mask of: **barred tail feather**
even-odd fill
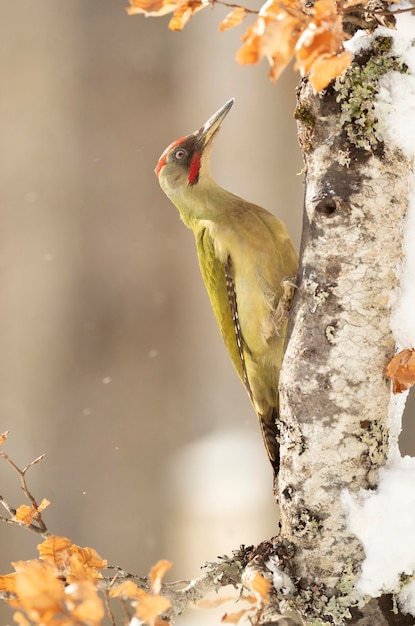
[[[277,425],[279,417],[278,409],[275,407],[271,407],[267,415],[258,414],[258,418],[265,447],[275,475],[276,477],[278,475],[280,467],[280,448],[278,440],[278,427]]]

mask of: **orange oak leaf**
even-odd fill
[[[229,596],[219,596],[221,597],[209,598],[204,598],[198,601],[195,605],[198,608],[206,609],[213,608],[220,606],[225,603],[230,602],[235,602],[235,597]],[[243,600],[245,600],[247,596],[243,596]],[[253,602],[256,602],[255,598]]]
[[[107,561],[101,558],[99,554],[93,549],[88,547],[83,548],[74,544],[66,537],[51,536],[42,543],[38,545],[38,551],[41,559],[55,564],[64,575],[69,583],[84,580],[95,581],[100,576],[99,570],[107,566]]]
[[[271,582],[259,574],[259,572],[255,572],[253,576],[250,579],[250,586],[253,592],[258,595],[262,602],[266,603],[269,599],[269,592],[271,588]]]
[[[82,548],[74,544],[70,545],[70,557],[76,556],[79,563],[84,567],[95,570],[99,570],[105,568],[107,564],[106,560],[101,558],[100,556],[93,548],[87,547]]]
[[[125,10],[129,15],[138,14],[144,14],[147,16],[161,16],[173,12],[183,5],[187,4],[187,0],[130,0],[131,6]]]
[[[49,561],[57,565],[58,567],[63,566],[67,557],[67,552],[72,543],[68,538],[51,535],[43,542],[37,546],[39,555],[42,560]]]
[[[230,613],[226,613],[222,616],[221,621],[223,623],[229,623],[236,624],[240,621],[242,617],[246,616],[249,611],[249,609],[243,609],[238,612]]]
[[[95,584],[102,576],[97,568],[85,561],[79,552],[76,551],[69,555],[65,563],[65,569],[63,570],[66,579],[69,584],[83,581],[87,581]]]
[[[10,431],[6,431],[1,434],[0,435],[0,445],[2,445],[4,443],[8,436]]]
[[[153,594],[159,594],[161,590],[161,586],[162,580],[168,570],[172,567],[173,563],[167,560],[159,560],[151,569],[149,573],[150,586]]]
[[[36,559],[31,561],[12,563],[16,570],[16,577],[15,592],[20,608],[24,609],[27,615],[32,621],[45,623],[51,619],[54,615],[58,614],[62,611],[64,603],[65,595],[64,587],[56,577],[56,572],[54,566],[50,563],[42,562]]]
[[[391,360],[385,369],[385,373],[386,377],[392,380],[393,386],[393,393],[397,394],[407,390],[415,383],[415,350],[411,349],[404,349],[395,356]]]
[[[228,30],[237,26],[242,23],[242,22],[248,14],[245,8],[241,7],[237,7],[228,14],[220,24],[219,28],[221,32]]]
[[[19,521],[29,526],[30,526],[32,522],[36,515],[45,509],[51,502],[45,498],[44,498],[38,507],[25,505],[21,505],[16,511],[15,517],[16,521]]]
[[[144,622],[152,624],[157,618],[171,606],[171,601],[163,596],[146,594],[146,597],[142,597],[139,601],[136,608],[136,616]]]
[[[111,589],[109,593],[110,597],[113,598],[119,597],[133,599],[139,599],[143,597],[143,594],[148,595],[144,591],[137,586],[134,582],[130,581],[125,581],[115,588]]]
[[[257,20],[248,29],[241,39],[245,42],[237,53],[236,58],[239,64],[256,63],[263,58],[267,59],[271,67],[270,76],[272,80],[276,80],[285,68],[293,56],[296,43],[300,35],[305,18],[296,1],[292,0],[285,2],[281,0],[270,0],[264,4],[259,13]]]
[[[15,593],[16,575],[15,573],[9,573],[11,574],[1,575],[0,578],[0,591],[3,591],[8,592],[13,594]]]
[[[169,23],[169,29],[173,31],[178,31],[182,30],[187,23],[195,13],[204,8],[205,8],[206,4],[203,4],[202,0],[189,0],[186,4],[177,9],[174,13]]]
[[[345,50],[342,52],[333,56],[323,54],[314,62],[310,74],[310,81],[313,86],[315,91],[318,92],[325,88],[330,83],[332,79],[338,77],[350,65],[352,58],[351,53]]]
[[[300,69],[303,75],[310,72],[310,79],[315,91],[319,91],[328,85],[331,80],[341,74],[343,70],[347,68],[351,61],[352,55],[342,47],[346,36],[343,30],[342,13],[337,10],[336,0],[318,0],[313,7],[311,19],[302,33],[296,44],[296,54],[297,60],[296,67]]]
[[[66,595],[65,605],[73,618],[72,623],[84,624],[88,624],[92,626],[100,626],[105,613],[103,603],[97,594],[97,590],[92,582],[88,581],[82,581],[70,585],[65,589]]]
[[[201,0],[130,0],[131,6],[127,8],[128,15],[139,14],[144,14],[147,16],[162,16],[174,12],[173,16],[169,23],[169,30],[178,31],[182,30],[185,25],[196,12],[208,5]]]
[[[172,565],[171,561],[163,560],[159,560],[151,569],[148,577],[150,585],[151,593],[146,592],[131,581],[125,581],[116,588],[111,590],[109,594],[111,598],[120,597],[131,599],[138,618],[151,626],[168,626],[168,623],[158,617],[171,606],[171,601],[160,594],[162,580],[165,574]]]
[[[295,67],[303,74],[310,73],[310,81],[315,91],[319,91],[327,86],[332,79],[340,75],[350,64],[352,57],[350,53],[344,49],[343,44],[346,37],[342,24],[342,13],[335,0],[316,0],[313,6],[302,8],[296,0],[268,0],[261,9],[257,20],[247,31],[243,37],[244,44],[237,53],[237,61],[242,64],[258,62],[261,58],[266,58],[270,65],[270,76],[273,81],[277,79],[293,57],[297,58]]]

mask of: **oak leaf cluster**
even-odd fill
[[[270,79],[276,80],[291,61],[295,60],[295,67],[304,75],[308,74],[310,81],[316,92],[321,91],[350,65],[353,55],[343,46],[348,37],[343,28],[344,14],[358,5],[362,10],[368,0],[318,0],[308,3],[297,0],[268,0],[258,12],[235,4],[230,4],[221,0],[130,0],[131,6],[127,8],[128,15],[143,14],[149,16],[162,16],[173,12],[169,25],[170,30],[181,31],[193,15],[202,9],[217,4],[234,7],[220,24],[220,30],[224,31],[239,25],[250,15],[255,14],[256,18],[242,37],[243,45],[237,52],[236,59],[241,64],[256,63],[264,58],[268,60],[270,67]]]

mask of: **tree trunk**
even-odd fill
[[[305,162],[306,185],[301,259],[292,313],[292,325],[280,385],[282,422],[281,427],[282,466],[279,479],[279,499],[281,510],[281,534],[270,544],[264,544],[254,566],[273,571],[279,609],[294,624],[293,610],[308,625],[329,623],[380,626],[384,624],[413,624],[415,618],[401,614],[390,594],[371,599],[360,590],[358,584],[365,552],[358,538],[348,527],[348,498],[352,500],[360,490],[377,490],[379,471],[397,452],[397,436],[400,429],[401,411],[399,403],[391,403],[390,384],[382,372],[396,350],[391,323],[403,260],[402,241],[403,225],[408,207],[409,176],[413,165],[410,157],[381,135],[373,104],[381,79],[389,72],[406,73],[407,67],[392,52],[392,39],[382,37],[372,41],[372,46],[356,56],[349,70],[321,94],[315,94],[307,80],[303,80],[299,89],[296,114]],[[281,582],[282,571],[290,580]]]

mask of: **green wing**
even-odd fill
[[[229,256],[226,263],[221,262],[216,256],[213,241],[206,228],[194,229],[201,273],[210,299],[211,304],[223,338],[234,365],[242,381],[255,408],[255,404],[250,382],[247,375],[245,360],[245,355],[250,359],[250,352],[243,339],[239,323],[236,295],[232,269],[232,260]],[[278,413],[277,407],[271,406],[265,415],[257,413],[265,446],[276,476],[279,470],[279,445],[277,441],[276,421]]]
[[[195,232],[197,251],[201,274],[210,299],[212,308],[224,341],[237,372],[251,396],[249,384],[244,366],[242,338],[239,333],[239,346],[237,341],[238,333],[238,327],[235,323],[235,313],[237,316],[236,297],[233,290],[233,299],[229,297],[232,292],[233,280],[231,274],[231,259],[226,265],[216,257],[213,241],[206,227],[202,227]]]

